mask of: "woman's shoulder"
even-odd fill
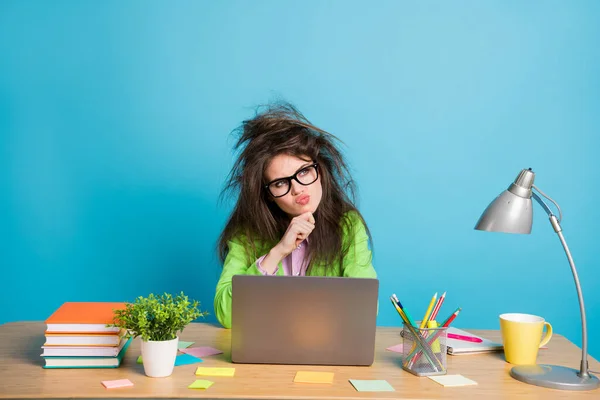
[[[228,242],[228,245],[230,250],[234,247],[239,247],[243,248],[247,252],[253,252],[262,253],[266,249],[270,249],[269,245],[266,241],[255,238],[251,238],[246,234],[242,232],[238,232],[232,236]]]
[[[363,225],[364,227],[365,223],[364,220],[361,214],[355,209],[348,211],[342,216],[342,223],[347,227],[354,227]]]
[[[363,218],[361,214],[357,210],[353,209],[345,213],[342,217],[342,229],[344,237],[348,238],[352,238],[358,236],[366,235],[368,236],[366,223]]]

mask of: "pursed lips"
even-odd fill
[[[302,195],[296,199],[296,203],[301,205],[305,205],[309,202],[310,198],[310,196],[308,195]]]

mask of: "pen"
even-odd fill
[[[437,298],[437,291],[433,296],[430,302],[423,319],[421,322],[420,328],[422,329],[426,328],[429,318],[433,309],[433,307]]]
[[[461,335],[450,333],[448,333],[447,336],[449,338],[466,341],[478,343],[482,343],[482,339],[477,337]]]

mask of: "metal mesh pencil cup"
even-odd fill
[[[403,339],[403,357],[402,368],[407,371],[417,376],[421,376],[442,375],[446,374],[447,340],[447,328],[443,327],[433,328],[419,328],[419,321],[416,321],[417,327],[404,324],[402,333]]]

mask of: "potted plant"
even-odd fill
[[[181,331],[191,322],[197,318],[206,316],[208,312],[199,311],[199,301],[192,301],[182,292],[174,297],[170,294],[165,293],[159,297],[151,293],[146,297],[139,296],[133,303],[127,303],[124,309],[114,311],[114,317],[112,326],[123,328],[127,330],[129,336],[142,338],[141,346],[142,360],[145,374],[150,377],[165,377],[172,374],[178,349],[178,338],[177,333]]]

